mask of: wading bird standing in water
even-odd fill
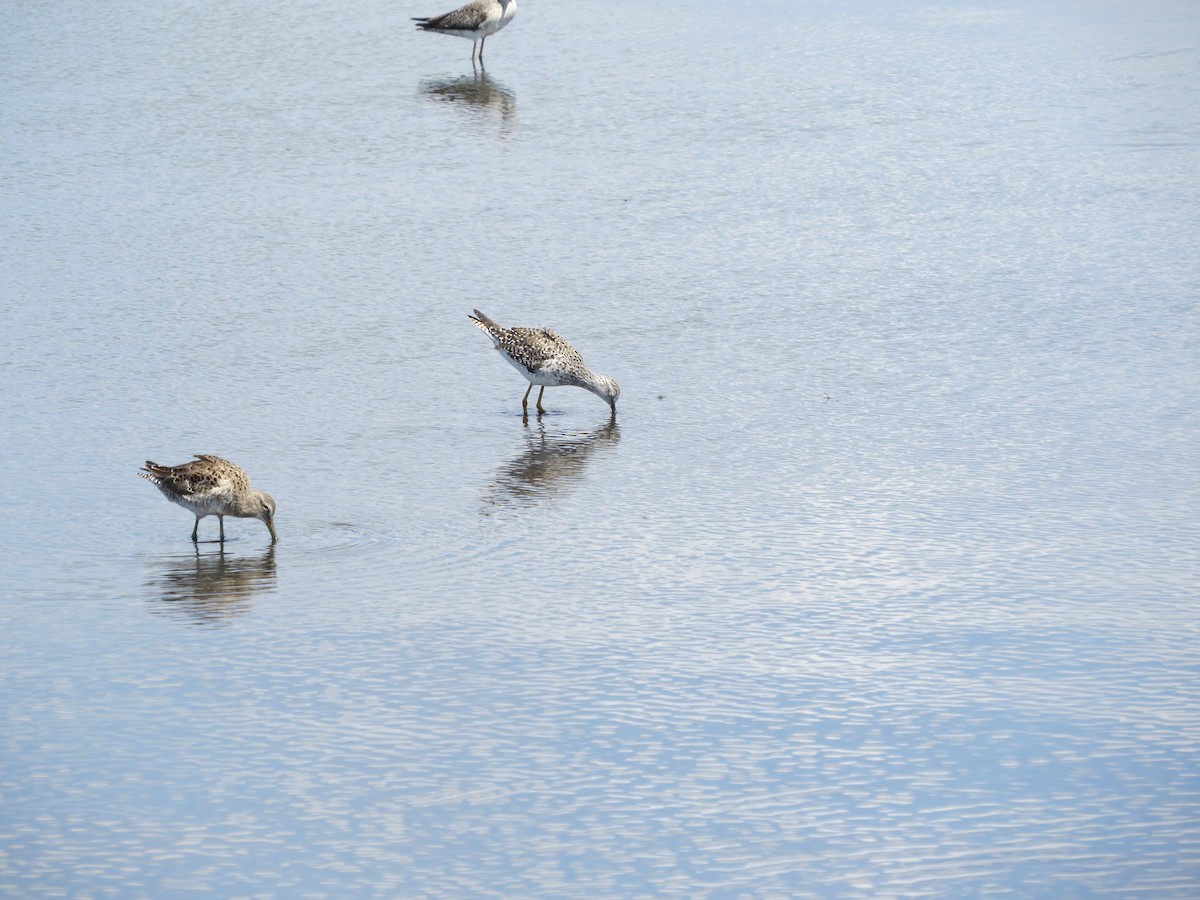
[[[560,335],[548,328],[502,327],[477,309],[469,318],[490,337],[503,358],[516,368],[531,383],[521,403],[527,414],[527,401],[533,385],[541,385],[536,405],[538,413],[545,413],[541,400],[546,386],[578,386],[590,391],[609,403],[614,419],[616,401],[620,393],[620,388],[614,379],[592,372],[576,349]]]
[[[509,24],[516,12],[517,0],[472,0],[472,2],[453,11],[438,16],[413,18],[418,28],[426,31],[463,37],[473,41],[472,58],[474,64],[477,48],[479,63],[483,64],[483,50],[486,37],[496,33]]]
[[[268,528],[273,544],[277,538],[274,523],[276,504],[273,498],[265,492],[253,488],[246,472],[234,463],[212,455],[196,455],[196,459],[177,466],[163,466],[148,460],[138,474],[156,485],[166,498],[195,514],[196,520],[191,539],[197,543],[200,519],[210,515],[217,515],[220,525],[220,543],[225,541],[223,522],[225,516],[260,519]]]

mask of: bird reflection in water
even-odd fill
[[[512,91],[479,70],[473,74],[452,78],[428,80],[421,84],[421,93],[429,99],[454,104],[463,109],[469,110],[486,120],[496,124],[502,133],[507,133],[516,119],[516,98]]]
[[[525,439],[527,447],[502,467],[485,493],[483,514],[488,515],[492,508],[531,505],[570,491],[584,476],[585,470],[593,456],[602,449],[615,447],[619,440],[619,427],[614,419],[596,430],[577,432],[547,432],[540,416],[533,426],[526,421]]]
[[[188,619],[198,624],[215,624],[245,613],[256,595],[274,590],[276,586],[275,550],[273,544],[266,552],[250,555],[235,555],[224,550],[203,553],[197,548],[194,556],[173,559],[149,584],[159,596],[153,612]]]

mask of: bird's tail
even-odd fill
[[[161,474],[165,467],[160,466],[152,461],[147,460],[144,468],[138,470],[137,474],[141,477],[157,485],[161,483]]]
[[[475,308],[473,311],[474,315],[468,317],[472,319],[472,320],[488,328],[500,329],[500,326],[479,310]]]
[[[173,474],[173,467],[160,465],[150,460],[145,460],[145,466],[138,473],[140,476],[152,481],[157,484],[164,478]]]
[[[492,337],[497,340],[502,333],[504,329],[476,308],[473,315],[468,315],[468,318]]]

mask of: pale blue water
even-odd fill
[[[1200,274],[1200,11],[1191,3],[523,3],[513,26],[488,41],[486,74],[472,74],[469,42],[412,32],[407,18],[445,10],[417,4],[67,2],[0,6],[0,410],[0,712],[0,893],[11,896],[544,897],[653,896],[1193,896],[1200,893],[1200,422],[1197,417]],[[180,463],[193,452],[229,455],[279,500],[277,548],[255,521],[230,521],[226,548],[189,542],[192,519],[133,474],[145,458]],[[580,390],[547,390],[548,416],[521,422],[523,382],[465,317],[476,306],[505,324],[552,324],[624,387],[615,428],[602,401]]]

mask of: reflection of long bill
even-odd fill
[[[420,85],[420,91],[427,99],[450,103],[479,114],[498,125],[502,133],[508,130],[515,119],[517,105],[514,93],[502,84],[493,79],[485,72],[477,69],[471,74],[448,78],[427,80]]]
[[[548,435],[540,424],[538,434],[527,434],[528,446],[499,470],[484,500],[491,505],[508,505],[534,503],[565,492],[583,479],[587,465],[598,449],[617,445],[620,438],[619,426],[613,420],[595,431]]]
[[[214,621],[240,615],[248,609],[250,600],[256,595],[274,590],[276,586],[275,550],[273,544],[264,553],[248,556],[232,556],[222,548],[217,552],[201,552],[197,547],[194,555],[172,560],[166,568],[149,583],[168,611],[182,613],[197,621]]]

